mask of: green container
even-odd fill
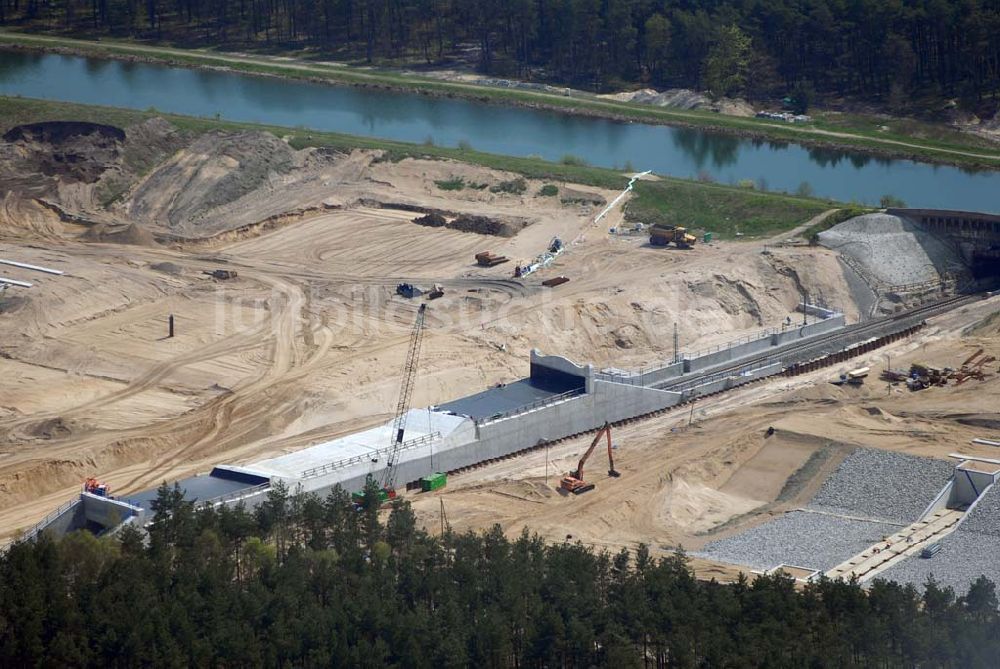
[[[447,474],[438,472],[422,478],[420,481],[422,491],[427,492],[439,489],[445,487],[447,480]]]
[[[711,232],[705,232],[703,238],[704,243],[709,243],[712,241],[713,237],[713,233]]]

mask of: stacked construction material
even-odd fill
[[[489,251],[486,251],[475,254],[475,259],[478,265],[488,267],[495,266],[509,261],[509,257],[498,255],[496,255]]]

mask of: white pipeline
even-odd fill
[[[633,188],[634,184],[638,179],[651,173],[652,171],[648,170],[641,173],[634,175],[630,180],[626,188],[595,218],[594,223],[596,224],[628,194]]]
[[[56,275],[63,275],[64,271],[13,261],[4,259],[0,259],[0,264],[12,266],[46,273]]]

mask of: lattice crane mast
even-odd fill
[[[422,341],[426,308],[426,304],[421,304],[412,330],[407,354],[403,369],[400,391],[390,437],[391,439],[386,466],[379,481],[380,487],[387,493],[390,498],[395,496],[394,491],[395,478],[399,454],[404,438],[407,414],[410,408],[410,403]]]

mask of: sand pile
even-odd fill
[[[294,165],[294,150],[271,134],[259,132],[248,132],[229,134],[214,132],[200,137],[150,174],[127,201],[126,210],[130,216],[173,229],[180,228],[206,216],[211,210],[233,202],[262,187],[274,175],[287,173]]]
[[[158,244],[150,231],[144,227],[135,223],[122,226],[117,226],[101,223],[89,229],[82,235],[81,239],[91,242],[146,246],[157,246]]]
[[[723,113],[739,116],[751,116],[755,113],[753,108],[744,100],[738,99],[724,98],[714,101],[704,94],[688,89],[670,89],[660,92],[650,88],[599,96],[597,96],[618,101],[691,110],[712,109],[717,109]]]
[[[447,225],[447,220],[440,214],[432,212],[424,216],[414,219],[413,222],[419,225],[430,227],[443,227]]]
[[[464,232],[470,232],[505,237],[512,237],[530,224],[529,220],[509,218],[504,220],[482,216],[464,214],[449,223],[447,227]]]
[[[119,164],[125,135],[124,131],[112,126],[81,122],[69,122],[55,121],[18,126],[11,129],[3,135],[3,140],[12,145],[21,162],[19,167],[22,172],[36,172],[49,177],[57,177],[64,181],[91,183],[97,180],[103,173]]]
[[[962,333],[967,336],[974,336],[991,337],[1000,335],[1000,311],[997,311],[981,320],[968,328]]]
[[[511,217],[497,218],[480,215],[468,214],[461,214],[449,221],[441,214],[434,211],[424,216],[414,219],[413,222],[419,225],[429,227],[444,227],[459,231],[510,238],[532,223],[527,219]]]

